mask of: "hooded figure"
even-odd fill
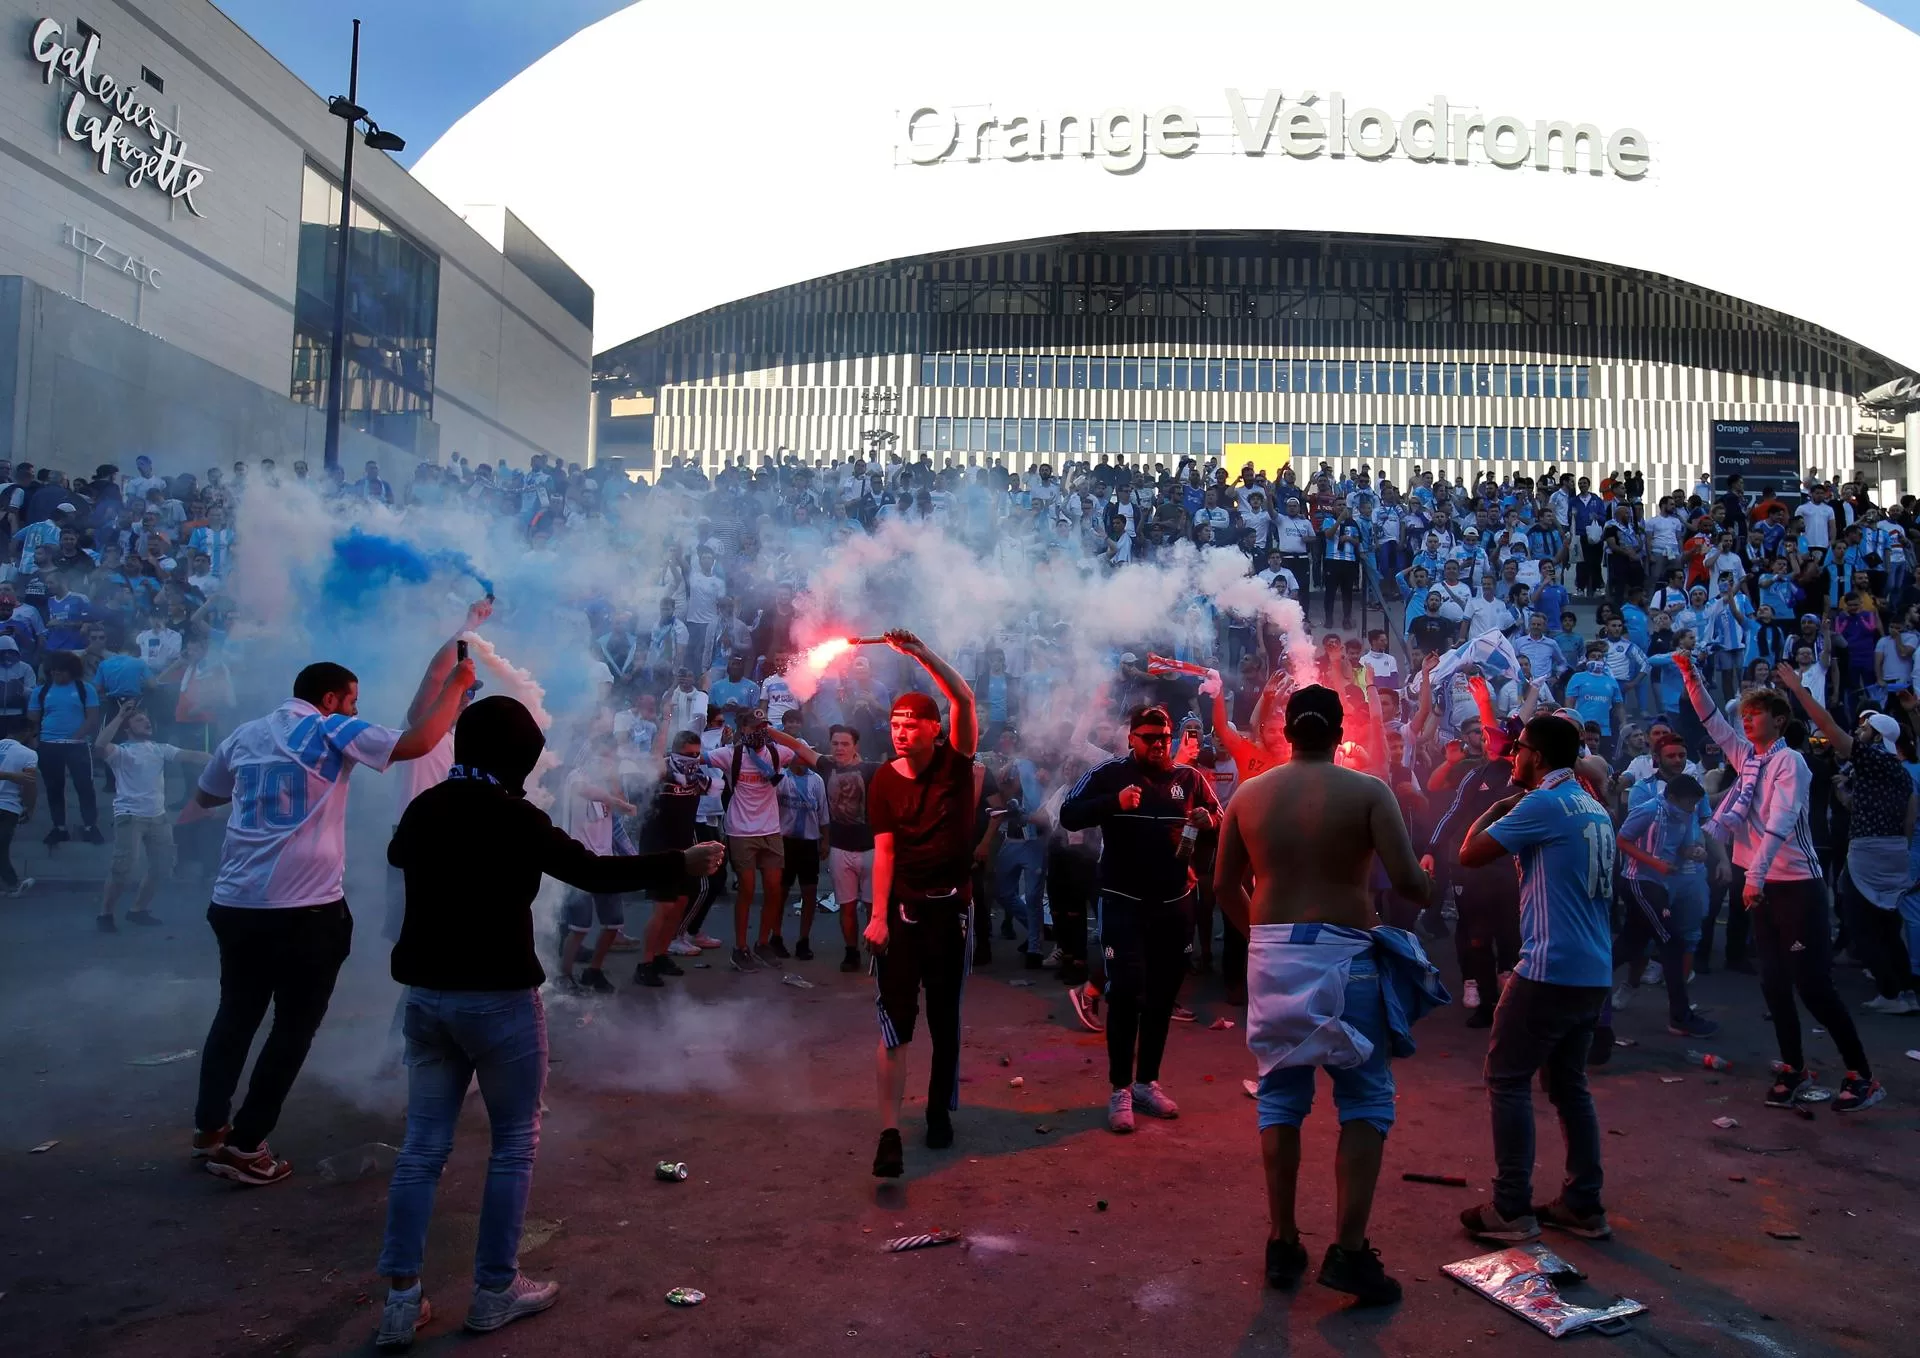
[[[390,1182],[386,1236],[378,1268],[391,1282],[375,1343],[382,1348],[404,1347],[429,1314],[419,1280],[433,1202],[469,1081],[477,1077],[493,1133],[476,1247],[475,1288],[466,1324],[484,1332],[551,1306],[559,1287],[520,1276],[516,1260],[538,1139],[540,1098],[547,1072],[546,1022],[539,989],[546,977],[534,950],[531,905],[546,874],[589,893],[624,893],[704,875],[720,866],[721,845],[634,857],[597,856],[525,799],[525,783],[544,747],[544,737],[526,708],[512,698],[493,695],[463,712],[454,731],[455,763],[446,782],[426,789],[406,807],[389,847],[388,861],[405,874],[405,918],[390,962],[393,978],[407,987],[402,1018],[409,1086],[407,1130]]]
[[[513,698],[497,694],[474,703],[462,714],[454,730],[454,764],[446,781],[421,793],[405,811],[389,845],[388,861],[405,874],[405,918],[392,955],[391,974],[400,984],[436,990],[533,990],[546,980],[534,948],[531,906],[545,874],[589,893],[618,895],[706,874],[679,853],[601,857],[590,852],[525,799],[525,782],[544,748],[544,737],[527,708]]]

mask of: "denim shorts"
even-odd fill
[[[574,889],[569,889],[564,908],[564,923],[570,931],[583,933],[589,931],[597,918],[599,925],[615,929],[624,923],[624,909],[620,896],[611,894],[590,894]]]
[[[1327,1067],[1340,1122],[1365,1121],[1384,1136],[1390,1132],[1395,1116],[1395,1086],[1390,1067],[1390,1036],[1378,967],[1370,955],[1354,957],[1345,994],[1344,1021],[1372,1043],[1373,1051],[1366,1063],[1350,1068]],[[1260,1130],[1276,1126],[1299,1127],[1311,1110],[1315,1095],[1315,1068],[1310,1066],[1279,1066],[1261,1078],[1256,1097]]]

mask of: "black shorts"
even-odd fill
[[[785,880],[789,883],[797,882],[809,886],[818,885],[821,864],[820,843],[819,839],[804,839],[789,836],[784,838]]]
[[[889,940],[885,951],[876,956],[877,1006],[883,1040],[890,1049],[912,1041],[919,1012],[919,993],[924,985],[929,1007],[952,1005],[957,1010],[960,989],[970,954],[968,898],[964,893],[937,901],[894,901],[888,912]]]

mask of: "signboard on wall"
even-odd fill
[[[1741,475],[1749,493],[1767,487],[1797,486],[1801,468],[1801,428],[1799,422],[1714,421],[1712,425],[1712,465],[1715,488],[1725,490],[1728,476]]]

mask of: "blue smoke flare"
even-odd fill
[[[393,583],[422,584],[443,572],[464,575],[476,581],[489,595],[495,591],[491,581],[482,576],[466,553],[450,550],[425,552],[405,542],[355,528],[333,542],[333,559],[320,589],[326,601],[351,610],[360,607],[368,597]]]

